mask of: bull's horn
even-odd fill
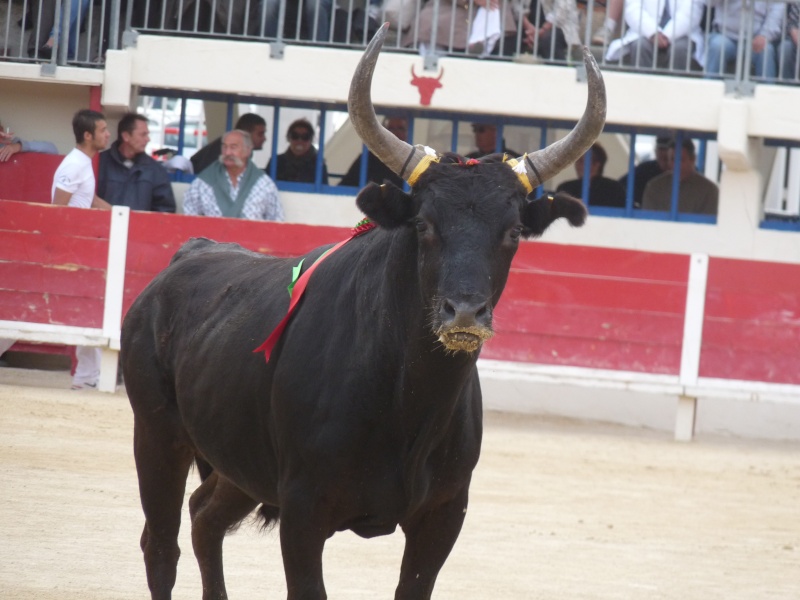
[[[371,99],[371,83],[375,65],[390,24],[386,22],[376,33],[363,54],[352,78],[348,101],[348,111],[353,127],[363,142],[372,153],[391,170],[406,181],[425,155],[424,150],[399,139],[385,128],[377,119]]]
[[[568,135],[545,148],[517,159],[525,164],[526,173],[533,189],[571,165],[590,148],[603,129],[606,113],[606,96],[602,75],[594,58],[588,48],[584,47],[583,51],[588,83],[588,96],[585,112],[575,127]]]

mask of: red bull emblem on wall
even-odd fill
[[[413,86],[418,87],[420,94],[420,104],[424,106],[429,106],[431,103],[432,96],[435,90],[443,87],[441,81],[443,74],[443,67],[437,77],[421,77],[416,75],[412,64],[411,69],[412,79],[410,82]]]

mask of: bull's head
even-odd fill
[[[444,70],[442,67],[440,74],[436,77],[423,76],[425,77],[417,76],[412,65],[411,70],[412,77],[411,84],[419,89],[420,97],[420,104],[424,106],[430,106],[434,91],[442,87],[441,80],[443,76]]]
[[[349,97],[349,112],[354,128],[370,151],[411,186],[410,195],[389,184],[381,186],[371,184],[359,193],[357,204],[365,214],[384,228],[407,227],[417,238],[417,265],[423,301],[429,311],[432,330],[447,350],[474,353],[492,334],[492,313],[505,285],[512,260],[520,239],[541,235],[556,219],[564,217],[574,226],[582,225],[587,214],[580,200],[561,194],[534,199],[527,197],[536,187],[572,164],[590,147],[603,128],[606,109],[605,90],[601,74],[590,52],[584,48],[589,94],[585,111],[575,128],[564,138],[543,149],[509,160],[505,156],[493,155],[478,161],[468,161],[452,154],[439,155],[430,148],[412,145],[400,140],[382,126],[376,117],[371,99],[371,79],[387,30],[384,24],[365,51],[352,79]]]

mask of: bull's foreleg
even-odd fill
[[[194,552],[200,569],[203,587],[203,600],[223,600],[227,598],[223,572],[222,549],[225,534],[249,514],[256,507],[257,502],[215,471],[214,471],[191,496],[189,505],[192,525],[192,540]]]
[[[287,600],[326,600],[327,596],[324,586],[322,568],[322,555],[325,542],[328,536],[328,526],[323,511],[316,508],[306,489],[298,489],[295,494],[281,494],[280,527],[280,539],[287,585]]]
[[[403,524],[406,540],[399,583],[395,593],[395,600],[426,600],[430,598],[439,572],[450,553],[462,528],[468,501],[468,490],[466,486],[463,491],[452,500]]]

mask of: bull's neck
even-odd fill
[[[448,411],[447,404],[456,403],[464,382],[471,374],[477,359],[477,353],[470,354],[446,350],[431,329],[432,299],[424,297],[420,287],[418,260],[418,248],[416,236],[406,229],[393,232],[383,232],[382,249],[386,268],[382,269],[380,288],[381,302],[386,303],[401,314],[395,323],[385,323],[388,329],[384,333],[393,338],[398,349],[402,349],[404,402],[425,404],[427,409],[422,411],[430,416],[430,411],[437,408]],[[430,398],[436,398],[434,405],[430,404]]]

